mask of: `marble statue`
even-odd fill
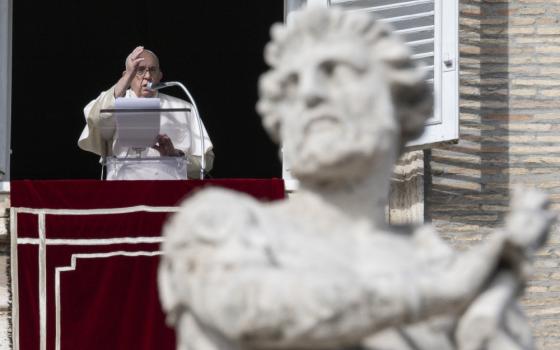
[[[164,228],[163,256],[159,271],[160,296],[169,324],[177,329],[179,350],[309,349],[461,349],[532,349],[531,333],[516,299],[523,290],[533,254],[545,240],[554,217],[547,209],[547,197],[529,189],[512,197],[512,210],[504,227],[469,251],[459,253],[446,244],[430,226],[389,226],[384,219],[392,169],[406,142],[420,134],[432,110],[431,90],[425,81],[424,70],[413,63],[408,48],[384,25],[365,14],[329,9],[311,8],[293,15],[287,25],[274,25],[271,40],[264,53],[271,68],[260,80],[260,98],[257,108],[270,135],[282,143],[284,153],[301,185],[294,197],[284,201],[262,203],[242,193],[216,188],[203,189],[186,200]]]

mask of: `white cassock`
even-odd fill
[[[108,162],[107,173],[107,180],[169,180],[186,179],[187,170],[183,168],[187,163],[189,177],[198,177],[197,172],[200,168],[200,162],[202,155],[206,155],[207,166],[205,170],[210,170],[213,158],[212,143],[203,124],[202,129],[204,136],[204,152],[202,149],[200,132],[196,116],[191,104],[183,100],[160,93],[155,96],[160,99],[160,105],[161,109],[174,108],[189,108],[191,112],[161,112],[160,134],[165,134],[169,136],[175,148],[184,152],[185,158],[176,157],[157,160],[160,156],[159,152],[152,148],[147,148],[139,154],[127,147],[118,146],[114,138],[116,128],[113,116],[109,113],[100,113],[100,110],[114,108],[115,102],[114,87],[101,93],[99,97],[87,104],[83,111],[87,124],[79,139],[78,144],[81,149],[92,152],[99,155],[103,158],[110,157],[124,158],[129,156],[129,160],[115,163]],[[136,97],[133,91],[127,90],[125,97]],[[133,161],[138,156],[144,159],[148,158],[153,160]]]

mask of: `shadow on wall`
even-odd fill
[[[509,140],[508,136],[509,110],[509,90],[508,3],[488,3],[471,0],[460,1],[460,115],[460,140],[458,144],[441,147],[426,152],[427,164],[426,174],[431,174],[430,185],[426,192],[426,221],[432,221],[442,234],[452,242],[482,238],[482,234],[490,228],[500,225],[509,206]]]

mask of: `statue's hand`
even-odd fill
[[[529,258],[532,253],[543,245],[547,238],[551,226],[556,219],[556,214],[549,210],[550,201],[545,193],[534,189],[527,189],[515,188],[511,203],[511,212],[506,220],[506,232],[507,240],[514,246],[520,248]]]
[[[556,214],[549,210],[549,200],[545,194],[536,190],[523,189],[515,192],[512,201],[512,211],[507,218],[505,228],[492,237],[479,247],[457,255],[445,264],[432,264],[432,271],[425,270],[426,281],[420,280],[420,293],[424,301],[433,312],[451,305],[457,305],[456,310],[461,310],[480,294],[496,277],[496,273],[503,269],[510,271],[517,281],[512,291],[515,295],[521,288],[531,272],[530,262],[536,250],[542,246],[546,240],[551,226],[556,218]]]
[[[549,209],[549,200],[546,194],[540,191],[533,189],[529,189],[515,188],[511,203],[511,212],[506,219],[504,235],[504,249],[502,257],[502,261],[519,276],[524,281],[529,275],[531,271],[531,267],[530,263],[536,250],[544,244],[548,237],[551,226],[555,222],[557,215]]]

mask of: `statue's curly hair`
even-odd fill
[[[261,77],[259,89],[260,97],[257,108],[263,119],[263,124],[273,139],[279,141],[279,131],[281,124],[281,117],[277,112],[276,104],[283,98],[279,78],[281,73],[274,69],[281,66],[281,62],[286,54],[296,55],[300,47],[309,43],[325,41],[346,40],[350,38],[360,38],[369,49],[371,62],[383,63],[395,108],[395,115],[400,124],[402,144],[421,135],[426,120],[431,116],[433,104],[432,90],[426,81],[425,71],[412,61],[410,50],[397,35],[393,34],[389,26],[377,20],[369,14],[332,8],[312,7],[292,13],[288,19],[288,25],[276,23],[271,29],[272,40],[265,46],[265,60],[272,68]]]

